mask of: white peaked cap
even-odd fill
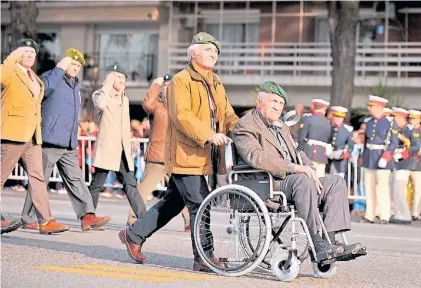
[[[331,110],[343,113],[347,113],[348,111],[348,109],[344,107],[340,106],[333,106],[332,105]]]
[[[393,113],[393,110],[389,108],[385,107],[387,108],[384,108],[384,113]]]
[[[396,113],[409,114],[409,111],[405,109],[398,107],[393,107],[392,109],[394,113]]]
[[[384,103],[388,103],[388,100],[384,98],[377,96],[373,95],[369,95],[369,101],[372,102]]]
[[[329,106],[330,104],[329,102],[322,99],[314,99],[313,98],[312,103],[315,103],[320,104],[325,106]]]
[[[412,115],[421,115],[421,111],[415,110],[409,110],[409,114]]]

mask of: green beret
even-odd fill
[[[287,103],[288,97],[286,93],[281,86],[276,83],[273,81],[267,81],[262,85],[260,86],[260,90],[261,92],[265,92],[271,94],[275,94],[281,97],[285,100],[285,103]]]
[[[35,50],[38,55],[39,51],[39,45],[33,40],[28,38],[24,38],[17,41],[17,48],[22,47],[31,47]]]
[[[211,43],[211,44],[215,45],[218,50],[218,54],[220,54],[221,50],[221,45],[214,36],[211,35],[205,32],[199,32],[193,37],[191,45],[192,44],[207,44]]]
[[[107,71],[110,72],[116,72],[124,74],[127,78],[128,76],[128,75],[126,71],[123,66],[122,66],[118,63],[114,63],[114,64],[108,67]]]
[[[75,60],[79,62],[83,65],[85,65],[85,59],[82,53],[76,49],[74,48],[69,48],[66,52],[66,56],[70,57]]]

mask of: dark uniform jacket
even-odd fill
[[[329,140],[331,133],[331,124],[325,116],[317,114],[304,114],[302,119],[303,123],[302,122],[298,138],[298,142],[299,142],[306,138],[310,141],[309,144],[304,146],[304,151],[308,158],[313,161],[326,164],[328,161],[326,153],[326,147],[322,145],[311,145],[311,140],[314,140],[322,142],[328,145]]]
[[[415,130],[412,125],[407,125],[399,131],[398,138],[400,134],[407,138],[410,142],[410,147],[406,153],[402,153],[402,150],[405,149],[403,140],[399,139],[399,143],[397,148],[397,152],[404,154],[403,158],[398,159],[396,166],[396,170],[415,170],[417,165],[417,158],[419,158],[418,154],[420,150],[420,131]]]
[[[353,127],[345,124],[343,124],[339,127],[331,127],[331,134],[329,142],[333,146],[333,151],[330,162],[330,165],[334,165],[335,169],[338,173],[343,173],[347,172],[348,164],[349,159],[343,159],[343,152],[346,151],[351,154],[354,147],[354,143],[352,139],[352,135]]]
[[[369,169],[382,169],[378,167],[378,163],[380,159],[385,151],[392,155],[398,145],[398,130],[396,122],[393,119],[393,117],[388,117],[384,116],[378,119],[373,118],[369,119],[366,123],[365,140],[365,146],[362,157],[362,167]],[[383,169],[392,170],[395,168],[395,162],[392,158]],[[385,146],[380,149],[376,149],[382,145]]]

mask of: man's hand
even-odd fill
[[[218,146],[221,145],[227,145],[229,141],[227,136],[222,133],[215,133],[215,134],[208,138],[207,140],[212,144],[214,144]]]
[[[25,49],[27,48],[23,47],[20,47],[18,48],[11,52],[12,53],[8,56],[15,58],[15,56],[18,61],[19,61],[24,53],[25,53]]]
[[[153,83],[159,84],[157,85],[162,86],[164,82],[164,78],[163,77],[159,77],[155,79],[154,78]]]
[[[63,69],[65,71],[68,69],[73,59],[71,57],[68,56],[64,57],[59,63],[58,62],[56,66],[59,68]]]
[[[116,78],[114,73],[112,72],[108,74],[105,79],[103,83],[104,86],[107,86],[112,87],[114,83],[115,79]]]
[[[302,173],[306,174],[309,178],[315,181],[317,190],[318,190],[318,194],[321,194],[323,187],[317,175],[316,171],[309,166],[297,165],[296,164],[294,171],[295,169],[295,173]]]

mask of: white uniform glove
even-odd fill
[[[380,158],[379,162],[378,163],[378,167],[381,168],[385,168],[387,165],[387,160],[384,158]]]
[[[326,156],[331,159],[332,158],[330,158],[333,151],[333,149],[332,145],[328,144],[330,145],[327,145],[325,149],[326,151]]]

